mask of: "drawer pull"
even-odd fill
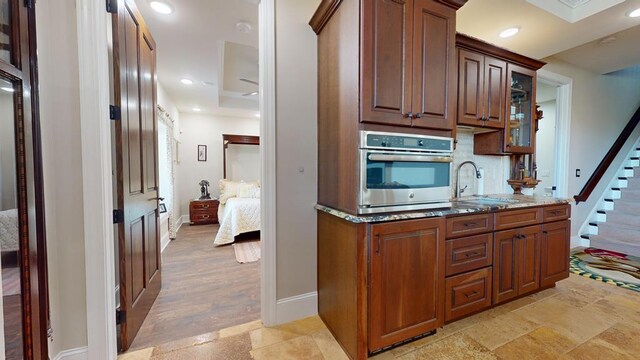
[[[470,222],[468,223],[464,223],[465,228],[466,227],[476,226],[479,224],[476,222]]]
[[[562,211],[557,210],[555,211],[551,211],[548,213],[552,216],[555,216],[563,214],[562,213]]]
[[[481,254],[478,252],[467,252],[469,253],[465,253],[465,257],[468,258],[473,256],[477,256]]]
[[[467,298],[470,298],[478,295],[479,293],[479,292],[474,290],[473,292],[465,294],[466,299]]]
[[[202,217],[203,219],[207,219],[211,216],[207,215],[203,215]]]

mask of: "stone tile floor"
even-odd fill
[[[438,330],[436,334],[374,356],[374,360],[401,359],[501,359],[505,360],[548,359],[607,359],[640,359],[640,293],[635,292],[571,274],[570,278],[558,283],[556,287],[528,296],[445,326]],[[275,359],[279,360],[296,359],[340,360],[348,358],[319,318],[312,317],[271,328],[264,327],[257,321],[221,330],[217,332],[179,340],[159,346],[119,355],[119,360],[142,360],[171,359],[206,360]]]

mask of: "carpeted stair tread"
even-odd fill
[[[637,201],[640,200],[640,188],[634,188],[636,187],[632,188],[626,188],[622,190],[621,191],[621,199],[626,200],[633,200]]]
[[[607,237],[613,240],[625,242],[635,242],[637,243],[640,238],[640,226],[634,226],[618,224],[604,223],[598,223],[598,235]]]
[[[640,243],[635,242],[626,242],[613,239],[606,236],[598,235],[589,235],[590,247],[614,251],[634,256],[640,256]]]
[[[637,215],[625,212],[615,211],[611,211],[607,213],[606,220],[607,223],[625,225],[636,226],[640,226],[640,220]]]
[[[614,202],[614,210],[612,211],[619,212],[628,212],[634,214],[640,214],[640,202],[634,200],[616,199]]]

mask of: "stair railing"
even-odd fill
[[[626,142],[629,138],[640,121],[640,106],[631,118],[614,143],[597,167],[584,186],[579,194],[574,196],[576,204],[587,201],[587,200],[614,160]]]

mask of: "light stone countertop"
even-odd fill
[[[428,209],[416,211],[390,213],[355,215],[347,213],[325,206],[317,204],[315,207],[318,211],[322,211],[354,223],[371,223],[402,220],[445,216],[463,214],[486,213],[500,210],[513,209],[560,204],[566,204],[574,202],[573,198],[568,199],[547,197],[507,194],[494,194],[496,195],[474,196],[462,197],[458,199],[452,199],[452,206],[438,209]],[[493,204],[484,204],[476,202],[483,199],[495,199],[508,201],[508,202]]]

